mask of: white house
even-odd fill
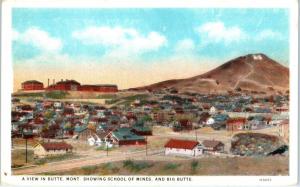
[[[97,146],[101,145],[102,142],[99,137],[96,136],[98,135],[92,135],[94,136],[90,136],[87,140],[89,145],[92,146],[96,145]]]
[[[213,105],[212,107],[211,107],[209,112],[211,113],[209,114],[215,114],[217,110]]]
[[[91,134],[87,140],[89,145],[92,146],[98,146],[105,145],[109,147],[111,147],[112,146],[110,142],[109,143],[109,138],[107,137],[111,134],[110,133],[108,130],[107,132],[103,132],[93,133],[92,136]]]
[[[211,117],[207,119],[206,124],[207,125],[211,125],[215,123],[215,120]]]
[[[54,108],[62,108],[62,104],[63,106],[62,102],[56,101],[53,103]]]
[[[203,149],[201,145],[200,145],[198,141],[187,140],[171,139],[165,144],[165,155],[172,155],[185,156],[189,156],[193,157],[204,154],[203,153]]]

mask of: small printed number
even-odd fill
[[[259,181],[262,182],[270,182],[271,180],[271,178],[260,178]]]

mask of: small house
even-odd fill
[[[119,145],[119,146],[124,145],[142,145],[146,144],[146,142],[145,138],[134,133],[131,128],[118,128],[112,132],[111,138],[113,143]]]
[[[48,142],[46,143],[40,143],[36,144],[33,148],[34,152],[34,156],[40,158],[51,156],[62,155],[69,153],[71,153],[73,148],[72,145],[68,144],[64,142]]]
[[[244,128],[244,126],[246,122],[246,118],[230,118],[232,119],[228,119],[226,125],[226,129],[229,131],[234,131],[243,130]]]
[[[217,152],[224,152],[224,145],[221,141],[211,140],[204,140],[202,143],[204,150],[205,153],[209,153],[213,154]]]
[[[143,122],[137,122],[134,126],[133,124],[132,131],[133,132],[138,135],[143,136],[151,136],[152,134],[152,129],[144,124]]]
[[[209,110],[210,114],[215,114],[217,112],[217,108],[213,106],[209,108],[211,109]]]

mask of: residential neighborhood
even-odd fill
[[[75,155],[83,157],[106,155],[108,157],[121,153],[126,154],[138,152],[150,157],[155,155],[166,160],[181,157],[187,159],[202,157],[233,157],[262,155],[266,155],[283,145],[288,145],[289,132],[288,127],[289,122],[288,111],[289,100],[287,95],[273,95],[255,94],[251,95],[243,93],[229,94],[210,94],[206,95],[186,93],[176,93],[165,90],[160,93],[144,92],[126,92],[113,93],[105,100],[104,104],[82,101],[78,99],[68,100],[60,99],[25,97],[12,97],[12,115],[11,122],[12,142],[22,139],[31,139],[36,143],[31,147],[34,159],[54,157],[58,155]],[[277,146],[257,152],[253,151],[251,155],[244,151],[232,151],[234,136],[240,133],[256,133],[265,134],[263,141],[267,141],[271,138],[276,137]],[[250,149],[261,149],[258,144],[252,143]],[[241,143],[247,145],[246,141]]]

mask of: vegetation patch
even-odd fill
[[[196,171],[199,166],[199,162],[197,160],[193,160],[191,163],[191,171],[193,174],[197,172]]]
[[[96,151],[111,151],[115,148],[112,147],[108,147],[108,149],[106,146],[102,145],[95,148]]]
[[[43,97],[44,93],[38,92],[40,93],[19,93],[14,95],[14,96],[21,97]]]
[[[49,91],[51,92],[46,92],[45,96],[48,98],[57,99],[62,99],[66,98],[67,95],[69,95],[69,93],[64,91]]]
[[[102,168],[104,171],[105,173],[105,171],[109,173],[110,172],[116,173],[119,172],[120,169],[112,163],[105,163],[107,164],[103,164]]]
[[[83,170],[83,171],[85,175],[90,175],[94,173],[96,172],[94,171],[96,171],[98,167],[93,165],[94,166],[84,166],[80,168]]]
[[[115,94],[101,94],[97,96],[97,99],[116,99],[117,95]]]
[[[149,95],[145,94],[136,94],[138,95],[129,96],[121,98],[123,100],[125,100],[119,104],[126,105],[128,105],[132,103],[132,102],[136,100],[140,100],[140,103],[141,105],[146,102],[146,99],[149,98]]]
[[[153,166],[154,165],[145,161],[135,162],[131,160],[125,160],[123,163],[123,167],[126,168],[131,171],[136,172],[137,172],[144,169],[149,168]]]
[[[231,146],[231,151],[233,154],[247,156],[264,156],[273,151],[279,148],[282,144],[278,138],[278,137],[271,135],[264,134],[258,133],[240,133],[235,135],[232,139]]]
[[[164,170],[173,170],[179,167],[181,164],[177,163],[168,163],[164,166]]]
[[[59,155],[51,156],[43,158],[39,158],[34,160],[34,164],[41,165],[47,163],[60,161],[68,159],[78,158],[78,156],[74,154],[66,154],[62,155]]]
[[[12,159],[11,167],[14,168],[16,168],[21,167],[27,165],[25,164],[32,164],[33,162],[33,150],[27,150],[27,163],[26,162],[26,153],[25,149],[19,149],[17,150],[13,150],[12,153],[11,157]]]
[[[107,99],[109,100],[105,100],[105,104],[112,105],[110,104],[115,104],[115,103],[120,101],[120,99]]]
[[[151,175],[155,176],[164,175],[177,175],[184,176],[189,174],[193,175],[206,176],[216,175],[225,176],[231,175],[240,176],[245,176],[254,175],[258,176],[273,175],[288,175],[289,171],[288,156],[274,156],[270,157],[241,157],[229,158],[231,157],[223,158],[215,157],[213,158],[209,157],[197,159],[198,164],[189,160],[169,162],[165,161],[151,161],[150,167],[152,165],[154,167],[145,168],[136,173],[136,170],[131,170],[130,167],[134,167],[138,163],[143,163],[149,164],[149,161],[138,161],[129,160],[107,163],[90,167],[75,168],[69,171],[53,172],[45,173],[45,175],[95,175],[99,176],[108,175]],[[191,173],[193,166],[195,169],[195,173]]]

